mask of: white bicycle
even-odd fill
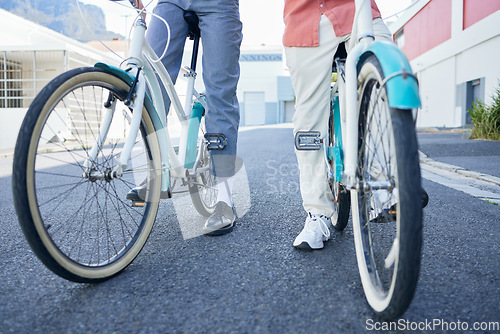
[[[361,280],[368,303],[380,318],[392,319],[404,313],[413,298],[419,274],[422,240],[422,208],[426,205],[427,197],[422,188],[415,125],[412,111],[420,106],[417,78],[413,74],[405,56],[394,44],[375,40],[373,30],[370,0],[355,0],[356,10],[349,54],[342,44],[335,56],[331,101],[329,134],[324,140],[318,131],[298,132],[295,138],[295,145],[298,150],[324,150],[329,173],[328,181],[332,190],[337,209],[335,228],[340,231],[347,226],[351,204],[357,259]]]
[[[224,136],[220,134],[206,134],[204,128],[205,98],[194,89],[196,74],[195,70],[200,36],[196,14],[188,12],[184,17],[189,24],[189,36],[194,42],[191,66],[185,70],[188,81],[186,99],[183,107],[169,75],[145,38],[146,27],[145,10],[140,0],[130,0],[139,13],[131,34],[130,57],[123,62],[123,69],[99,63],[94,66],[71,70],[55,78],[42,90],[30,106],[21,128],[16,145],[13,170],[13,191],[16,210],[23,231],[34,252],[49,269],[64,278],[78,282],[95,282],[105,280],[119,273],[131,263],[143,247],[150,233],[157,214],[160,198],[169,198],[179,185],[189,190],[194,206],[201,215],[208,216],[213,212],[217,195],[211,161],[208,150],[225,148]],[[182,127],[179,145],[173,145],[167,127],[165,108],[160,86],[164,85]],[[140,183],[144,192],[138,198],[130,199],[126,194]]]

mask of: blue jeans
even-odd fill
[[[207,133],[223,133],[227,139],[227,145],[225,149],[220,151],[211,151],[216,175],[225,177],[234,175],[239,121],[240,117],[238,101],[236,91],[240,73],[239,63],[240,47],[242,39],[242,25],[239,15],[239,0],[160,0],[153,12],[167,21],[171,32],[169,48],[162,62],[175,83],[180,69],[183,52],[188,30],[188,26],[183,17],[184,11],[194,11],[198,16],[200,21],[199,25],[201,32],[201,42],[203,49],[202,65],[207,104],[205,119]],[[158,56],[162,55],[168,37],[166,28],[163,22],[153,16],[148,28],[147,39]],[[167,112],[171,103],[167,100],[166,108]]]

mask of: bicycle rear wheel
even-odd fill
[[[208,218],[214,211],[217,199],[217,190],[215,178],[212,165],[212,160],[206,146],[203,142],[198,147],[199,153],[201,157],[197,169],[197,175],[191,179],[189,183],[189,191],[194,206],[198,213]]]
[[[142,120],[127,168],[121,177],[112,176],[127,133],[132,112],[124,103],[130,89],[129,84],[117,77],[96,68],[80,68],[65,73],[57,77],[44,88],[33,102],[26,115],[16,145],[13,172],[13,191],[15,206],[22,229],[33,251],[48,268],[65,279],[77,282],[95,282],[107,279],[121,272],[138,254],[147,240],[157,213],[161,180],[160,168],[161,160],[153,123],[146,109],[143,109]],[[127,191],[145,179],[149,184],[148,199],[143,207],[132,207],[126,199]],[[106,106],[114,105],[114,111],[105,141],[99,148],[95,160],[90,159],[90,152],[100,134],[104,133]]]
[[[329,180],[330,189],[331,189],[334,201],[334,206],[336,211],[331,218],[332,224],[335,229],[339,231],[344,230],[348,223],[351,206],[350,192],[339,182],[335,182],[335,180]],[[331,105],[329,121],[329,147],[333,147],[335,142],[335,131],[333,103],[332,101]],[[335,159],[333,158],[328,161],[332,170],[335,170]]]
[[[352,190],[353,222],[358,265],[363,286],[367,301],[380,318],[392,319],[404,313],[412,300],[416,287],[419,273],[422,241],[422,203],[420,171],[415,130],[411,111],[395,109],[389,107],[385,88],[382,84],[384,76],[377,58],[371,55],[360,63],[358,69],[358,80],[360,84],[358,163],[357,176],[359,180],[356,190]]]

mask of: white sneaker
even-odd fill
[[[331,225],[331,219],[325,216],[308,213],[304,228],[301,232],[296,238],[293,244],[294,247],[302,249],[310,249],[308,250],[320,249],[324,247],[323,242],[328,240],[330,236],[330,232],[329,225]]]

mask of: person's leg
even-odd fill
[[[240,49],[242,38],[242,24],[240,20],[238,2],[233,0],[212,1],[206,0],[193,1],[193,7],[199,16],[203,54],[202,64],[203,68],[203,78],[205,86],[208,109],[205,118],[207,133],[223,133],[227,139],[227,145],[225,149],[211,152],[214,159],[215,171],[217,177],[229,177],[234,175],[234,160],[237,150],[237,139],[240,116],[239,107],[236,91],[240,73],[239,63]]]
[[[330,92],[333,57],[340,42],[344,41],[348,36],[336,37],[331,22],[323,15],[320,21],[319,32],[320,45],[316,47],[289,47],[285,48],[286,57],[296,98],[295,113],[293,117],[294,133],[298,131],[319,131],[323,139],[327,138],[330,101]],[[329,238],[329,230],[330,218],[334,212],[333,197],[327,181],[327,169],[323,150],[315,151],[296,151],[300,174],[300,186],[304,209],[309,213],[304,228],[294,242],[294,246],[299,248],[318,249],[323,247],[323,242]]]
[[[200,22],[201,37],[203,50],[202,67],[208,108],[205,117],[205,122],[207,133],[222,133],[227,139],[227,146],[221,151],[212,150],[211,154],[217,185],[218,193],[216,209],[213,215],[207,221],[204,228],[206,234],[216,235],[231,231],[234,224],[235,218],[232,200],[232,179],[234,175],[236,166],[237,140],[240,116],[239,107],[236,91],[240,73],[239,64],[240,47],[242,39],[242,24],[239,17],[239,9],[238,2],[233,0],[212,1],[208,0],[193,1],[192,8],[198,15]]]
[[[293,117],[294,133],[298,131],[320,131],[322,139],[327,137],[330,101],[331,72],[334,54],[341,40],[335,36],[332,25],[326,17],[322,16],[320,23],[320,45],[316,47],[289,47],[285,48],[286,57],[294,90],[296,96],[295,113]],[[308,212],[331,217],[334,212],[332,195],[327,182],[327,168],[325,162],[323,150],[313,151],[296,151],[300,174],[300,186],[304,209]]]

